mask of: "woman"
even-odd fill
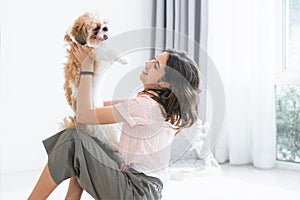
[[[69,188],[66,199],[80,199],[83,188],[96,199],[161,199],[161,191],[168,178],[168,164],[170,157],[170,147],[174,136],[179,132],[181,128],[191,126],[197,118],[196,110],[198,102],[199,86],[199,72],[196,65],[185,53],[172,50],[165,50],[154,59],[147,62],[145,68],[139,77],[144,86],[144,90],[139,93],[137,97],[128,100],[110,103],[105,106],[96,108],[92,106],[91,89],[92,79],[95,62],[80,45],[74,45],[75,55],[82,68],[78,93],[76,122],[86,124],[107,124],[123,122],[122,132],[119,147],[120,160],[108,150],[96,139],[89,136],[78,128],[66,129],[43,141],[48,154],[48,161],[29,199],[46,199],[56,186],[64,180],[71,178]]]

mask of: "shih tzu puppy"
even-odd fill
[[[117,51],[111,46],[105,44],[108,37],[109,26],[108,21],[100,12],[94,11],[96,12],[87,12],[85,13],[75,20],[69,32],[65,34],[64,39],[70,46],[73,43],[79,44],[83,46],[96,61],[106,61],[110,63],[117,62],[123,65],[130,63],[128,57],[120,57]],[[61,128],[67,128],[76,126],[84,129],[91,135],[97,138],[113,150],[117,149],[119,137],[119,128],[114,125],[90,125],[76,124],[75,117],[66,117],[61,124]],[[68,56],[68,60],[64,67],[64,72],[65,80],[64,87],[66,99],[72,110],[76,113],[77,92],[79,83],[79,79],[81,67],[74,55],[74,50],[71,48],[67,50]],[[93,78],[93,89],[95,92],[96,85],[99,78],[99,65],[95,66],[95,70]]]

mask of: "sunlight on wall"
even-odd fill
[[[40,1],[36,0],[26,1],[19,1],[13,0],[1,3],[1,71],[0,75],[1,85],[0,101],[1,111],[0,115],[1,123],[0,131],[1,135],[1,172],[18,171],[33,169],[39,169],[44,166],[47,159],[46,153],[42,145],[42,140],[55,133],[58,129],[58,121],[71,113],[64,96],[63,85],[63,65],[66,55],[63,37],[66,31],[77,17],[88,10],[100,10],[107,16],[111,24],[111,36],[127,31],[151,26],[151,17],[152,1],[129,0],[125,1],[112,0],[108,1],[101,0],[95,1]],[[131,62],[139,65],[148,58],[148,54],[133,56]],[[116,82],[118,77],[114,76]]]

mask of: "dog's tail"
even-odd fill
[[[64,86],[65,93],[66,99],[69,105],[72,107],[72,103],[73,105],[72,100],[72,90],[67,81],[65,81]]]

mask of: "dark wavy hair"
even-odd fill
[[[168,121],[173,125],[179,130],[185,127],[189,127],[196,121],[197,117],[197,107],[199,98],[200,86],[200,72],[196,63],[190,58],[188,56],[186,52],[179,51],[171,49],[167,49],[163,52],[168,52],[169,56],[167,62],[167,66],[165,70],[165,75],[160,79],[160,83],[163,87],[155,88],[148,88],[141,92],[144,93],[149,94],[152,98],[163,106],[165,115],[166,121]]]

